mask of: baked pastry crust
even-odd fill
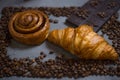
[[[99,35],[93,31],[92,27],[87,25],[82,25],[76,28],[67,27],[67,28],[60,30],[55,30],[51,31],[48,37],[48,41],[49,41],[64,48],[66,50],[79,57],[79,58],[86,59],[93,59],[106,60],[104,59],[114,60],[118,59],[118,55],[113,47],[107,43],[107,41]]]
[[[12,17],[9,22],[9,31],[11,35],[15,40],[20,42],[24,44],[31,45],[36,45],[41,43],[47,38],[49,30],[50,24],[49,25],[49,20],[47,16],[47,15],[40,11],[36,10],[26,10],[28,11],[19,12],[15,13]]]

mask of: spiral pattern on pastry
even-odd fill
[[[13,15],[9,22],[9,31],[13,38],[18,41],[22,43],[30,45],[34,45],[42,43],[46,38],[47,37],[50,25],[49,22],[47,15],[40,11],[36,10],[26,10],[28,11],[20,12],[19,12]]]

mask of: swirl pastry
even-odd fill
[[[13,15],[13,16],[9,22],[9,31],[12,37],[16,40],[24,44],[30,45],[34,45],[42,43],[46,38],[48,35],[49,28],[50,26],[49,21],[47,15],[46,16],[43,12],[36,10],[26,10],[28,11],[20,12],[19,12]]]

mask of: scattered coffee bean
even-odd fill
[[[64,55],[60,54],[56,56],[56,59],[62,59],[64,57],[62,56]]]
[[[54,23],[58,23],[58,19],[57,21],[55,18]]]
[[[55,52],[53,51],[49,51],[49,54],[53,54]]]
[[[100,0],[92,0],[90,3],[90,5],[94,7],[98,5],[99,1]]]
[[[76,11],[76,15],[84,19],[86,19],[88,17],[89,11],[86,9],[80,9],[77,13]]]
[[[54,24],[58,23],[58,20],[57,19],[53,20],[54,19],[50,19],[48,20],[52,23],[56,23]]]
[[[43,55],[44,53],[45,52],[40,52],[40,55]]]
[[[109,4],[108,2],[108,8],[107,6],[108,9],[113,8],[117,5],[116,2],[112,2],[112,0]]]
[[[104,12],[99,12],[97,15],[102,18],[105,18],[106,17],[106,13]]]
[[[54,21],[53,19],[49,19],[49,20],[52,24]]]

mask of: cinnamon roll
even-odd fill
[[[36,10],[26,10],[28,11],[20,12],[19,12],[13,15],[9,22],[8,28],[9,26],[9,31],[11,35],[15,40],[20,42],[24,44],[31,45],[36,45],[41,43],[47,38],[50,25],[49,23],[49,19],[48,19],[47,15],[40,11]]]

